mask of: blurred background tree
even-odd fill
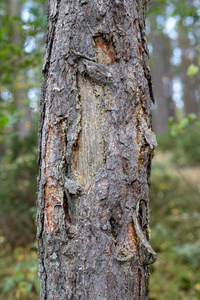
[[[200,185],[200,137],[199,133],[200,97],[200,0],[152,0],[149,9],[147,21],[147,32],[156,103],[152,108],[153,116],[153,127],[158,136],[159,145],[152,169],[151,203],[152,209],[151,215],[152,245],[159,254],[158,262],[152,267],[150,300],[186,299],[191,300],[200,299],[200,285],[199,250],[200,243],[198,232],[200,225],[200,205],[199,201]],[[37,259],[35,239],[35,212],[37,167],[36,163],[37,141],[37,124],[42,65],[44,53],[46,22],[45,0],[1,0],[0,5],[0,208],[0,299],[39,299],[39,288],[37,278]],[[170,134],[168,128],[170,124]]]
[[[0,208],[0,235],[1,249],[0,253],[1,257],[0,264],[0,299],[36,299],[35,294],[38,294],[37,269],[37,258],[35,246],[32,244],[35,240],[35,212],[36,190],[37,186],[36,181],[38,170],[36,163],[37,139],[38,100],[40,92],[41,72],[41,67],[44,55],[44,46],[46,23],[45,5],[44,1],[30,0],[25,1],[21,0],[2,0],[0,3]]]

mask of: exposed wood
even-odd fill
[[[43,70],[44,75],[42,89],[39,131],[39,142],[38,161],[40,165],[40,173],[38,179],[38,209],[37,222],[38,226],[39,272],[41,287],[41,299],[90,299],[94,300],[113,299],[148,299],[149,265],[156,260],[156,254],[148,243],[149,235],[149,193],[151,160],[157,143],[151,128],[151,103],[153,99],[151,79],[148,63],[148,54],[144,29],[146,2],[137,0],[111,1],[99,0],[89,1],[49,0],[47,48]]]

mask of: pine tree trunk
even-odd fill
[[[85,300],[148,299],[149,265],[156,260],[156,254],[148,243],[149,235],[149,193],[151,160],[157,143],[151,128],[151,112],[152,90],[151,79],[148,63],[148,55],[145,34],[145,1],[133,0],[122,1],[88,0],[49,0],[48,11],[48,26],[47,47],[44,65],[39,130],[39,141],[38,162],[40,166],[40,173],[38,179],[38,216],[37,214],[39,261],[39,277],[41,285],[41,299],[81,299]]]

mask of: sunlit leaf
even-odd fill
[[[183,130],[188,126],[189,122],[188,118],[183,118],[178,125],[178,128],[181,132]]]
[[[4,115],[1,116],[0,114],[0,128],[1,128],[5,127],[8,123],[9,119],[7,116],[2,116]]]
[[[191,122],[193,122],[197,117],[198,116],[194,113],[190,113],[188,116],[188,120]]]
[[[3,286],[3,290],[6,294],[15,284],[15,280],[12,278],[10,278],[6,280]]]
[[[174,118],[173,117],[169,117],[168,120],[168,124],[167,122],[168,127],[171,127],[174,123]]]
[[[170,133],[173,137],[177,136],[179,131],[178,128],[178,124],[176,123],[172,125],[170,129]]]
[[[194,76],[199,72],[199,67],[193,64],[190,64],[190,65],[187,70],[187,73],[188,77],[192,78]]]
[[[26,282],[25,291],[27,296],[31,291],[33,287],[34,286],[30,283],[27,284]]]

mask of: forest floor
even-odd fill
[[[22,247],[11,248],[11,246],[0,241],[0,300],[12,300],[16,299],[23,300],[39,300],[39,293],[38,268],[37,251],[36,246],[37,245],[33,244],[26,248]]]
[[[192,166],[179,167],[173,161],[173,152],[160,152],[158,151],[153,161],[150,193],[151,209],[151,222],[150,224],[152,237],[150,243],[158,255],[158,259],[156,263],[151,266],[150,293],[150,300],[193,300],[200,299],[200,239],[200,166]]]

